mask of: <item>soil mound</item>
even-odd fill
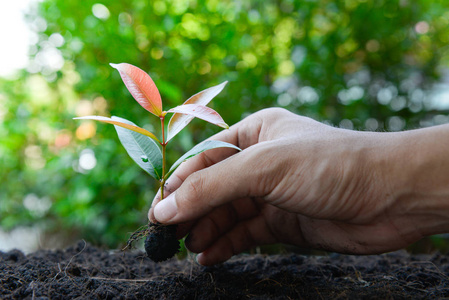
[[[261,255],[240,255],[223,264],[212,267],[203,267],[188,259],[182,260],[173,259],[160,263],[152,262],[144,252],[137,251],[125,252],[103,250],[82,242],[63,250],[43,250],[27,255],[19,251],[0,252],[0,299],[188,299],[394,299],[424,299],[449,297],[449,267],[448,256],[440,254],[426,255],[410,255],[404,251],[372,256],[353,256],[333,254],[326,256],[304,256],[296,254],[267,256]]]

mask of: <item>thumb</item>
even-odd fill
[[[215,208],[237,199],[248,197],[258,197],[262,196],[266,193],[266,189],[260,185],[260,182],[267,182],[267,180],[261,180],[266,174],[254,161],[260,154],[251,147],[237,154],[209,167],[193,173],[187,177],[177,190],[166,198],[157,203],[154,209],[154,216],[160,223],[181,223],[194,220],[207,214]]]

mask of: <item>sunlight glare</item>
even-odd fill
[[[20,69],[25,68],[28,62],[28,52],[30,44],[31,32],[26,22],[24,14],[35,0],[19,0],[15,1],[0,1],[0,39],[1,43],[0,52],[0,77],[12,77],[16,71]]]

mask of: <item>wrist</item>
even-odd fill
[[[394,183],[395,205],[395,214],[402,214],[419,237],[446,232],[449,232],[449,126],[438,126],[429,128],[390,134],[390,141],[392,146],[389,150],[389,159],[392,163],[389,179]]]

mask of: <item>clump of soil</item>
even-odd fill
[[[173,257],[177,253],[179,252],[180,244],[176,237],[177,225],[165,225],[158,223],[149,222],[148,225],[135,231],[128,240],[127,245],[123,250],[128,248],[132,248],[134,242],[146,237],[144,245],[148,257],[155,262],[161,262]]]
[[[155,262],[161,262],[173,257],[180,249],[180,244],[176,237],[177,225],[166,225],[150,223],[149,226],[149,233],[146,238],[144,245],[145,246],[145,250],[149,258]]]
[[[102,250],[81,241],[75,245],[64,250],[42,250],[28,255],[16,250],[4,253],[0,251],[0,299],[165,299],[245,299],[249,298],[266,299],[431,299],[449,297],[449,257],[438,253],[430,255],[411,255],[404,251],[381,255],[365,256],[353,256],[334,254],[323,256],[306,256],[297,254],[275,255],[240,255],[223,264],[211,267],[199,266],[190,259],[179,260],[173,259],[158,263],[153,262],[141,251],[134,250],[126,252]]]

